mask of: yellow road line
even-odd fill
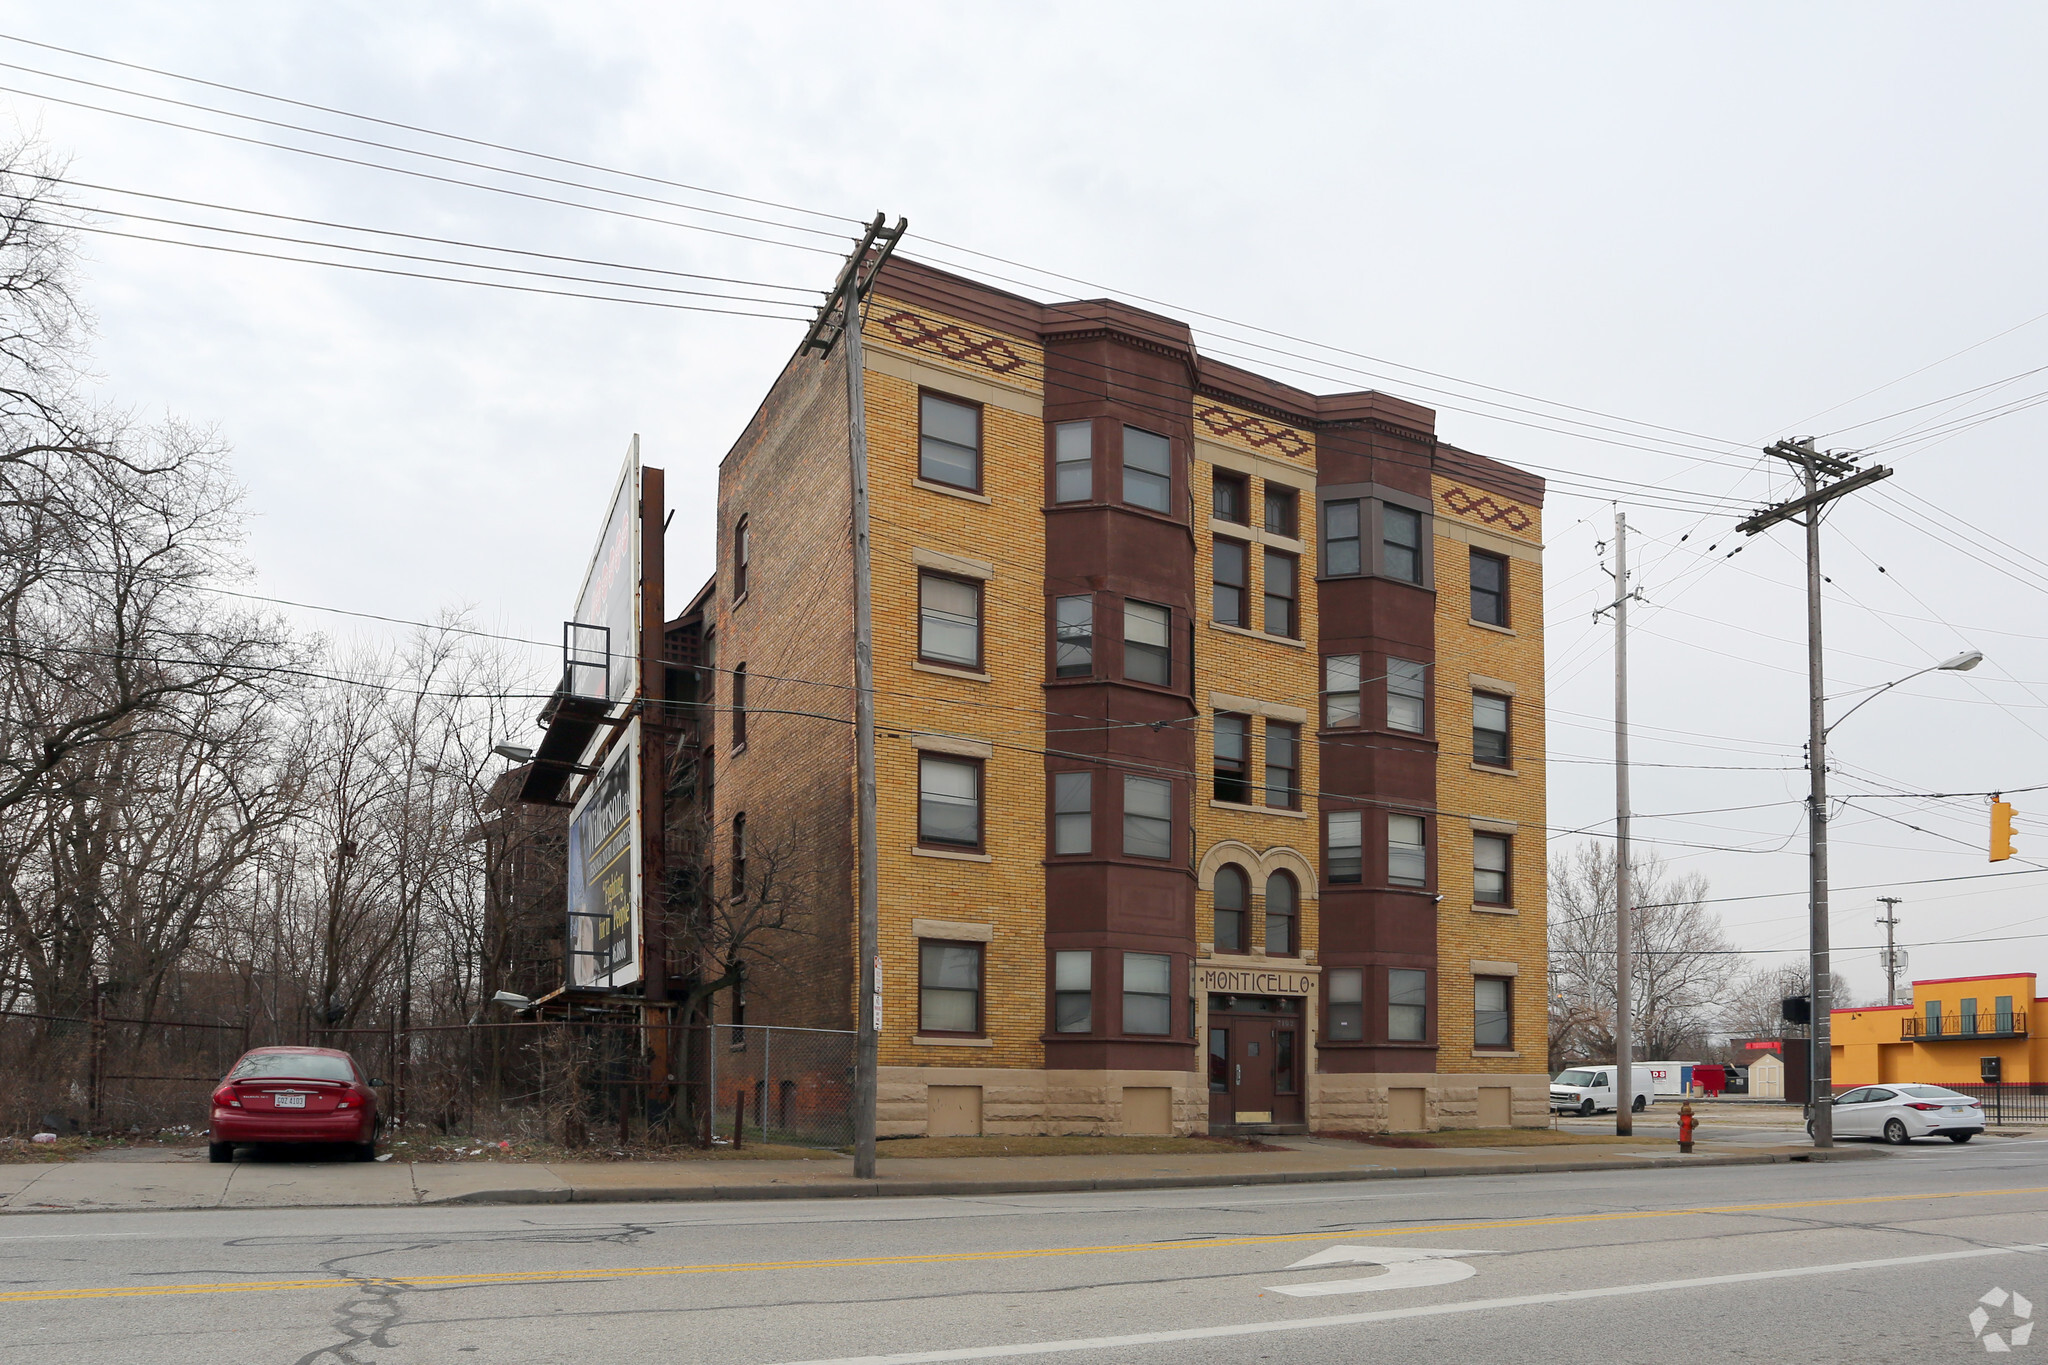
[[[1434,1237],[1451,1233],[1864,1205],[1929,1200],[2048,1194],[2048,1186],[1729,1205],[1412,1226],[1340,1232],[1297,1233],[1090,1246],[719,1264],[427,1275],[374,1276],[355,1280],[333,1278],[39,1290],[0,1293],[0,1303],[316,1290],[385,1285],[408,1287],[517,1284],[774,1271],[969,1263],[1139,1253],[1176,1252],[1315,1241],[1328,1242],[1373,1237]]]

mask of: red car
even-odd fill
[[[368,1079],[349,1053],[326,1048],[274,1046],[253,1049],[240,1058],[212,1095],[209,1160],[216,1163],[232,1162],[236,1144],[350,1144],[357,1160],[373,1160],[380,1123],[375,1088],[384,1082]]]

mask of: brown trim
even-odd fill
[[[985,768],[986,760],[978,757],[920,749],[917,753],[919,778],[917,788],[916,846],[936,851],[986,853],[987,822]],[[972,765],[975,775],[976,840],[973,844],[927,839],[923,825],[923,799],[922,768],[927,761]]]
[[[917,478],[926,482],[979,494],[983,493],[986,480],[985,465],[985,406],[979,401],[934,387],[922,385],[918,389],[918,441]],[[973,484],[959,484],[947,479],[930,477],[924,469],[922,457],[922,442],[924,438],[923,403],[927,396],[962,407],[973,409],[975,416],[974,477]]]
[[[1300,531],[1301,490],[1288,485],[1276,483],[1270,480],[1264,482],[1261,497],[1262,522],[1268,534],[1283,535],[1291,539],[1301,540]],[[1277,527],[1273,524],[1272,514],[1275,507],[1284,503],[1286,510],[1283,526]]]
[[[1514,721],[1514,698],[1482,688],[1474,688],[1472,692],[1474,703],[1472,762],[1478,767],[1503,771],[1512,771],[1514,766],[1515,746]],[[1482,759],[1477,752],[1476,735],[1479,728],[1476,723],[1476,700],[1482,696],[1502,702],[1507,716],[1507,728],[1504,732],[1504,755],[1499,761],[1491,758]]]
[[[731,704],[731,717],[729,727],[731,738],[730,750],[734,754],[744,751],[748,741],[747,732],[747,664],[743,660],[733,666],[730,676]]]
[[[749,516],[743,513],[735,520],[733,535],[733,572],[735,605],[746,596],[749,586],[749,575],[751,552],[751,532]]]
[[[1474,1038],[1473,1051],[1477,1053],[1501,1053],[1512,1052],[1516,1049],[1515,1028],[1515,978],[1485,974],[1474,974],[1473,979]],[[1505,986],[1507,1038],[1503,1044],[1480,1044],[1477,1039],[1477,986],[1480,981],[1499,981]]]
[[[917,570],[918,585],[917,598],[917,661],[946,668],[986,671],[986,604],[985,583],[981,580],[961,576],[930,568],[919,566]],[[974,593],[976,608],[975,658],[971,664],[925,654],[923,637],[924,615],[924,586],[927,578],[942,580],[971,588]]]
[[[1251,544],[1235,537],[1217,535],[1212,537],[1212,549],[1211,620],[1247,630],[1251,629]],[[1243,571],[1240,581],[1231,582],[1221,577],[1219,546],[1230,545],[1241,552]],[[1226,619],[1216,607],[1217,588],[1232,587],[1239,593],[1238,613],[1235,619]]]
[[[1265,808],[1294,811],[1302,809],[1303,728],[1301,724],[1267,718],[1265,725],[1266,780],[1263,786]],[[1276,805],[1272,799],[1273,794],[1271,753],[1273,736],[1276,730],[1292,738],[1295,761],[1291,769],[1283,769],[1293,775],[1282,792],[1284,803]]]
[[[1473,904],[1499,908],[1514,908],[1513,848],[1514,842],[1513,836],[1490,831],[1474,830],[1472,835],[1474,847],[1474,881]],[[1505,846],[1503,877],[1503,894],[1499,900],[1482,899],[1478,890],[1478,868],[1476,854],[1478,844],[1481,839],[1496,840]]]
[[[1261,942],[1268,957],[1299,958],[1301,951],[1302,888],[1299,879],[1286,869],[1277,869],[1268,875],[1265,886],[1260,889]],[[1269,929],[1271,924],[1270,899],[1270,888],[1275,878],[1283,878],[1293,887],[1294,905],[1291,913],[1281,917],[1288,920],[1288,941],[1285,949],[1275,950],[1271,945]]]
[[[1303,638],[1301,602],[1301,580],[1299,556],[1294,553],[1262,545],[1261,568],[1261,604],[1260,629],[1266,634],[1297,640]],[[1288,629],[1277,631],[1272,629],[1270,603],[1276,596],[1287,603]],[[1288,590],[1284,595],[1272,592],[1272,569],[1277,562],[1286,565],[1285,583]]]
[[[987,1037],[987,1002],[988,944],[984,942],[928,938],[918,938],[918,985],[917,1034],[924,1036],[967,1037]],[[972,948],[976,951],[977,979],[975,991],[975,1028],[971,1030],[945,1030],[926,1027],[922,1012],[923,1005],[922,996],[925,989],[923,948],[926,944]],[[954,989],[940,986],[935,989]]]
[[[1435,472],[1446,477],[1480,484],[1498,492],[1541,505],[1546,492],[1546,481],[1538,476],[1486,456],[1445,444],[1437,444],[1434,454]]]
[[[1498,595],[1499,609],[1499,620],[1489,620],[1472,613],[1470,619],[1483,623],[1509,629],[1513,628],[1511,605],[1511,582],[1512,562],[1508,557],[1476,547],[1470,547],[1468,566],[1468,596],[1476,594],[1470,567],[1482,559],[1497,564],[1500,570]]]
[[[1251,526],[1251,478],[1243,473],[1212,466],[1212,481],[1210,515],[1215,519],[1236,525]],[[1227,484],[1237,490],[1240,510],[1244,513],[1241,517],[1225,517],[1217,507],[1214,493],[1216,488]]]

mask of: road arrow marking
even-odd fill
[[[1368,1277],[1268,1287],[1268,1291],[1294,1297],[1308,1297],[1414,1288],[1455,1283],[1476,1275],[1476,1268],[1455,1258],[1494,1253],[1481,1249],[1436,1249],[1339,1245],[1322,1250],[1287,1267],[1291,1270],[1342,1264],[1364,1264],[1385,1266],[1385,1273]]]

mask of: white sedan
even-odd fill
[[[1918,1137],[1944,1136],[1960,1145],[1985,1130],[1982,1102],[1943,1087],[1927,1084],[1887,1084],[1855,1088],[1834,1098],[1831,1129],[1836,1137],[1858,1136],[1880,1138],[1894,1145],[1903,1145]]]

